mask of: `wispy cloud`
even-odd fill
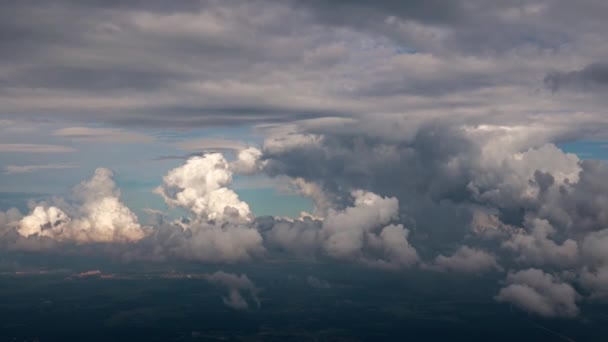
[[[202,138],[198,139],[190,139],[179,142],[174,145],[181,150],[191,151],[214,150],[239,150],[249,147],[246,143],[239,141],[217,138]]]
[[[74,152],[77,150],[72,147],[61,145],[39,144],[0,144],[0,152],[6,152],[29,153],[59,153]]]
[[[64,164],[51,164],[29,165],[9,165],[4,168],[6,174],[10,174],[29,173],[44,170],[55,170],[75,168],[79,167],[78,165],[70,163]]]
[[[69,138],[75,140],[93,142],[99,142],[134,143],[147,143],[155,141],[154,137],[140,133],[121,129],[109,128],[74,127],[67,127],[53,131],[53,135],[60,137]]]

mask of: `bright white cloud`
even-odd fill
[[[235,192],[227,187],[232,181],[232,172],[228,163],[221,153],[213,153],[198,157],[190,158],[185,164],[170,171],[164,176],[162,185],[154,191],[160,194],[168,205],[181,207],[189,210],[199,217],[205,219],[222,221],[227,220],[240,220],[249,221],[251,217],[249,206],[244,202],[240,200]]]
[[[247,204],[239,199],[237,194],[227,187],[232,183],[232,167],[220,153],[213,153],[198,157],[190,158],[185,164],[170,171],[163,177],[163,184],[154,191],[162,195],[168,205],[187,209],[194,214],[194,218],[178,221],[164,228],[165,232],[156,237],[160,246],[164,249],[162,253],[184,259],[206,262],[230,262],[247,261],[264,253],[263,238],[252,222],[253,217]]]
[[[109,169],[98,168],[91,179],[83,182],[74,188],[71,197],[75,205],[64,210],[56,206],[39,205],[27,216],[20,220],[18,230],[19,234],[25,237],[36,236],[50,238],[57,241],[73,241],[79,243],[104,242],[132,242],[140,240],[147,234],[146,229],[139,224],[137,218],[120,200],[120,194],[112,178],[113,174]]]

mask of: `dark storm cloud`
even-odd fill
[[[269,153],[266,168],[270,175],[287,175],[291,177],[298,177],[320,184],[324,190],[334,194],[336,198],[343,198],[350,189],[357,188],[366,189],[387,196],[395,196],[400,199],[400,204],[407,214],[402,217],[406,223],[411,216],[416,216],[414,229],[419,225],[425,227],[425,233],[436,235],[437,240],[449,241],[462,234],[469,214],[466,208],[461,208],[453,202],[461,201],[468,196],[466,188],[468,182],[473,176],[466,166],[472,162],[472,156],[479,153],[478,147],[460,136],[453,130],[443,127],[428,127],[421,130],[412,141],[395,144],[359,135],[346,135],[326,136],[320,146],[293,150],[278,154]],[[463,159],[456,169],[448,169],[446,164],[452,158]]]
[[[476,206],[492,208],[505,223],[517,226],[525,225],[527,216],[533,213],[547,219],[565,234],[580,234],[603,227],[604,210],[594,206],[601,201],[587,186],[602,177],[590,161],[578,165],[576,157],[566,155],[551,145],[533,145],[534,133],[526,133],[521,146],[506,137],[514,132],[503,131],[500,127],[465,130],[461,128],[440,126],[422,127],[411,140],[394,143],[371,138],[362,133],[358,135],[326,134],[313,145],[302,145],[284,150],[275,147],[276,142],[267,142],[265,170],[272,176],[285,175],[318,184],[338,205],[351,189],[363,189],[385,196],[393,196],[399,199],[401,218],[405,225],[413,230],[412,241],[424,241],[424,245],[441,248],[464,238]],[[287,145],[286,140],[275,140]],[[597,186],[597,193],[604,193]],[[580,180],[578,174],[582,167]]]
[[[608,63],[594,63],[586,66],[582,69],[568,72],[554,71],[550,73],[545,77],[544,81],[547,88],[554,92],[565,90],[592,91],[601,90],[606,90],[608,86]]]

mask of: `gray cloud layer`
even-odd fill
[[[158,3],[154,2],[111,3],[55,1],[42,4],[26,1],[5,4],[0,18],[0,100],[3,104],[0,115],[30,117],[43,114],[72,120],[128,125],[191,127],[196,125],[282,122],[328,116],[352,117],[387,115],[414,122],[440,118],[458,121],[491,122],[526,122],[533,115],[535,121],[557,125],[572,112],[588,112],[583,121],[605,124],[603,102],[576,95],[542,93],[543,78],[553,91],[578,82],[591,87],[602,84],[606,54],[600,47],[605,45],[604,1],[545,1],[488,3],[484,1],[462,0],[447,3],[432,1],[261,1],[215,1]]]

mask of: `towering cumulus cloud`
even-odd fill
[[[608,168],[600,161],[583,161],[573,154],[564,152],[551,142],[570,138],[568,128],[551,128],[536,126],[469,124],[458,125],[428,124],[419,126],[412,135],[392,136],[391,131],[362,119],[355,123],[320,126],[303,123],[295,126],[293,136],[315,135],[315,139],[293,141],[282,137],[291,134],[279,131],[279,138],[270,137],[263,150],[264,171],[271,176],[286,177],[315,190],[301,194],[332,200],[323,221],[276,222],[267,235],[268,245],[293,246],[292,250],[302,253],[303,246],[315,246],[329,256],[343,260],[356,260],[368,264],[387,262],[387,257],[378,258],[377,250],[388,252],[389,242],[394,248],[388,265],[413,265],[418,258],[410,244],[423,246],[432,262],[421,264],[423,269],[470,273],[509,270],[508,284],[496,298],[513,303],[531,312],[547,316],[576,316],[579,312],[575,302],[579,295],[572,288],[578,284],[592,300],[605,300],[608,269],[603,250],[608,249],[608,239],[603,238],[608,222],[608,211],[605,206],[608,188],[602,180],[608,176]],[[333,207],[344,207],[344,198],[355,198],[353,206],[340,210]],[[353,189],[365,189],[366,192],[348,194]],[[533,271],[519,271],[530,267],[544,268]],[[536,304],[529,304],[523,298],[532,298]],[[404,226],[415,228],[410,232]]]
[[[170,171],[163,179],[163,185],[157,188],[156,192],[163,196],[166,203],[171,206],[178,206],[190,210],[198,217],[206,219],[222,221],[231,220],[238,220],[249,221],[251,217],[249,206],[238,198],[237,194],[226,186],[232,182],[232,172],[228,163],[221,153],[213,153],[198,157],[190,158],[185,164]],[[244,168],[251,168],[252,161],[245,157]]]
[[[264,252],[262,236],[252,223],[253,217],[247,204],[239,199],[237,194],[227,187],[232,181],[232,168],[221,153],[213,153],[198,157],[190,158],[185,164],[170,171],[163,179],[163,184],[154,191],[161,195],[169,206],[177,206],[188,210],[195,216],[183,220],[161,225],[147,243],[153,244],[147,252],[153,251],[163,258],[170,257],[207,262],[234,262],[248,260]],[[235,163],[240,163],[238,167],[248,172],[257,161],[256,151],[249,149],[241,152],[240,157]]]
[[[25,237],[35,236],[48,238],[58,241],[73,241],[78,243],[99,242],[132,242],[140,240],[146,235],[146,231],[138,222],[137,218],[120,200],[120,193],[112,179],[113,174],[110,170],[103,168],[98,168],[92,178],[73,188],[69,201],[71,204],[59,204],[55,206],[37,205],[29,215],[22,218],[19,224],[18,233]]]

